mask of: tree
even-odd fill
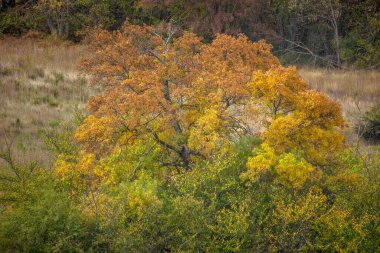
[[[68,38],[70,31],[70,17],[75,1],[63,0],[42,0],[37,3],[37,8],[41,10],[44,15],[51,34],[54,36],[56,36],[64,38]]]
[[[126,23],[122,30],[115,32],[97,31],[92,39],[92,49],[95,54],[83,62],[82,69],[92,75],[92,84],[103,87],[104,92],[92,98],[88,104],[90,114],[76,132],[76,138],[85,150],[101,157],[140,140],[151,140],[162,149],[161,164],[169,167],[191,169],[192,163],[200,159],[212,159],[212,155],[226,149],[241,136],[258,134],[257,130],[252,122],[259,122],[269,106],[275,120],[281,115],[281,120],[293,116],[296,121],[303,118],[317,129],[341,127],[340,108],[318,92],[312,92],[300,78],[295,69],[281,67],[277,58],[271,54],[271,46],[262,41],[255,43],[251,42],[244,36],[233,37],[219,34],[211,44],[202,43],[201,38],[191,33],[176,34],[176,30],[169,24],[165,32],[150,26],[137,26]],[[266,139],[270,140],[270,126]],[[326,143],[328,149],[334,144]],[[305,99],[311,99],[310,105]],[[302,128],[303,121],[297,127]],[[324,140],[316,140],[317,144]],[[272,125],[274,130],[276,120]]]
[[[342,16],[340,24],[343,33],[342,44],[342,60],[348,63],[357,65],[361,67],[378,67],[380,63],[380,39],[380,24],[379,20],[380,8],[380,4],[378,1],[370,0],[362,0],[358,1],[346,1],[342,2]]]
[[[252,43],[243,35],[235,38],[220,34],[210,45],[202,43],[200,38],[188,32],[177,38],[173,38],[175,30],[169,26],[167,34],[160,34],[155,28],[134,26],[127,23],[122,31],[113,33],[99,31],[93,44],[96,56],[84,62],[83,69],[93,76],[93,84],[105,86],[105,92],[90,99],[88,106],[92,114],[78,130],[76,137],[88,150],[98,153],[113,147],[113,143],[124,144],[133,142],[140,138],[151,138],[162,147],[169,157],[162,161],[166,165],[190,169],[192,158],[205,158],[211,151],[222,148],[231,138],[248,130],[248,125],[240,116],[246,108],[243,105],[249,102],[249,91],[245,85],[250,79],[253,71],[259,69],[266,70],[280,63],[270,52],[271,47],[264,42]],[[120,139],[125,139],[124,143],[120,143]],[[119,138],[125,134],[129,137]]]
[[[283,56],[291,59],[291,56],[295,56],[295,59],[307,60],[315,64],[318,62],[331,67],[341,67],[341,42],[340,20],[342,12],[342,6],[339,0],[324,0],[320,1],[310,0],[302,0],[300,1],[288,0],[282,1],[275,1],[272,5],[274,13],[276,17],[277,35],[280,37],[278,41],[281,53]]]
[[[224,33],[232,35],[236,35],[239,33],[244,33],[251,39],[259,39],[265,36],[272,37],[274,33],[272,29],[271,23],[273,19],[269,2],[261,0],[238,0],[234,1],[222,0],[203,1],[197,0],[186,1],[178,0],[162,1],[144,0],[138,2],[138,6],[142,8],[145,12],[162,21],[167,21],[172,20],[179,25],[205,37],[206,39],[210,40],[218,33]]]

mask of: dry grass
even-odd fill
[[[332,98],[339,102],[342,106],[343,113],[349,126],[346,130],[346,135],[349,142],[355,142],[359,139],[354,130],[355,125],[363,114],[373,106],[380,103],[380,71],[372,70],[336,70],[316,69],[305,68],[300,69],[300,73],[303,78],[309,85],[318,90],[327,94]]]
[[[34,67],[41,68],[49,72],[65,72],[70,73],[77,72],[77,64],[81,57],[85,55],[86,51],[84,46],[69,43],[58,40],[46,40],[24,39],[8,37],[0,40],[1,64],[4,65],[15,65],[24,63]]]
[[[341,103],[344,114],[347,120],[351,122],[355,121],[362,113],[378,103],[380,103],[380,71],[372,70],[332,70],[334,71],[323,69],[300,69],[300,73],[304,80],[305,80],[314,88],[327,94],[332,98]]]
[[[15,143],[15,158],[24,162],[36,160],[45,163],[50,162],[41,137],[41,131],[45,129],[53,130],[72,117],[74,111],[77,107],[83,108],[89,94],[86,79],[81,76],[76,69],[78,61],[86,52],[85,46],[72,45],[58,41],[41,41],[26,39],[6,38],[0,41],[0,91],[1,95],[0,104],[0,145],[4,145],[6,139]]]
[[[49,164],[49,156],[40,137],[41,130],[57,130],[62,124],[73,116],[73,111],[78,107],[83,109],[90,92],[87,86],[86,79],[81,76],[77,70],[77,63],[86,53],[86,47],[81,45],[74,45],[57,41],[41,41],[30,39],[22,39],[6,38],[0,41],[0,149],[7,135],[18,136],[15,140],[16,149],[15,153],[16,159],[23,161],[32,161],[37,160]],[[380,101],[380,71],[361,71],[357,70],[347,71],[331,71],[323,69],[300,69],[301,76],[313,87],[327,94],[341,103],[346,118],[352,126],[362,113]],[[353,135],[352,127],[348,134]]]

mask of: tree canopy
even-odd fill
[[[336,128],[344,125],[339,105],[320,93],[312,90],[302,81],[295,68],[281,66],[277,58],[271,54],[271,46],[263,41],[255,43],[242,35],[235,37],[219,34],[211,44],[205,44],[196,34],[186,33],[176,36],[170,25],[165,33],[152,26],[142,27],[126,23],[122,30],[115,32],[99,31],[93,37],[94,55],[83,61],[82,68],[92,75],[92,84],[102,86],[105,91],[91,98],[87,105],[91,113],[77,131],[75,136],[85,150],[100,156],[142,140],[155,142],[165,155],[160,162],[168,166],[190,169],[192,162],[198,159],[208,159],[213,153],[226,149],[241,136],[252,136],[261,133],[267,143],[285,152],[294,149],[303,150],[311,161],[318,163],[334,154],[333,150],[339,150],[343,140]]]

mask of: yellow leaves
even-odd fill
[[[93,115],[89,115],[85,120],[82,125],[78,128],[74,136],[77,141],[82,144],[83,149],[84,149],[95,154],[98,154],[107,151],[112,147],[111,143],[113,142],[113,138],[115,129],[114,130],[115,122],[115,118],[106,116],[99,118]]]
[[[281,116],[274,119],[266,131],[262,133],[263,141],[275,149],[277,153],[288,152],[294,149],[303,151],[308,161],[314,164],[325,165],[327,162],[337,158],[338,152],[342,149],[344,141],[343,135],[339,132],[338,127],[344,127],[344,122],[339,105],[322,94],[316,91],[302,89],[292,95],[284,95],[280,100],[284,106],[286,104],[288,108],[293,108],[293,112]],[[267,96],[270,98],[270,94],[262,92],[261,96],[264,101]],[[278,116],[278,107],[274,107],[274,116]],[[290,100],[285,104],[286,97]],[[270,104],[275,100],[268,100]],[[274,102],[274,105],[279,105],[278,103]],[[261,86],[257,82],[256,86]],[[282,110],[285,110],[283,106]]]
[[[150,140],[156,142],[170,158],[165,164],[188,164],[202,157],[208,157],[224,148],[237,137],[255,131],[252,121],[260,119],[259,127],[265,126],[262,137],[266,149],[270,148],[277,157],[295,151],[302,151],[307,162],[316,166],[325,165],[334,158],[343,145],[343,137],[338,130],[344,125],[339,105],[321,93],[311,90],[301,78],[295,67],[282,67],[277,59],[271,52],[271,46],[263,41],[253,43],[245,36],[241,35],[236,37],[220,34],[209,44],[203,43],[199,37],[192,33],[185,33],[168,41],[166,32],[150,26],[137,26],[126,23],[121,30],[111,33],[103,31],[94,36],[93,44],[95,55],[84,62],[83,68],[107,89],[91,99],[88,104],[91,113],[74,136],[82,145],[83,149],[100,157],[108,154],[112,151],[120,153],[122,145],[127,146],[129,138],[133,136],[134,140]],[[263,154],[255,158],[258,165],[251,165],[252,179],[266,170],[269,162]],[[293,179],[287,178],[293,187],[299,187]],[[300,164],[292,164],[299,169],[308,169]],[[295,176],[302,186],[303,179]]]
[[[94,155],[86,152],[81,152],[79,157],[65,156],[61,156],[56,162],[54,166],[54,170],[57,176],[61,179],[64,184],[68,184],[76,193],[83,191],[86,191],[93,186],[97,185],[99,182],[100,171],[97,167]]]
[[[181,164],[188,164],[191,156],[207,156],[224,145],[231,136],[245,132],[249,129],[248,123],[253,117],[248,112],[252,106],[244,106],[251,103],[249,89],[247,84],[252,77],[252,72],[259,70],[265,71],[280,66],[279,61],[271,52],[272,47],[263,41],[253,43],[245,36],[218,35],[211,44],[204,44],[197,35],[187,32],[178,37],[167,40],[168,33],[151,26],[135,26],[127,22],[121,30],[113,32],[99,31],[93,35],[92,45],[94,54],[83,62],[82,69],[92,76],[94,82],[105,88],[104,92],[91,98],[88,104],[91,114],[77,131],[76,138],[82,145],[83,149],[99,156],[106,155],[113,150],[117,152],[124,141],[117,140],[127,132],[133,133],[136,139],[153,139],[169,153],[174,154],[173,160],[186,159]],[[181,154],[182,150],[188,150],[189,155]]]
[[[336,158],[338,153],[343,146],[344,138],[338,129],[344,127],[344,122],[339,104],[333,101],[321,93],[310,89],[302,80],[294,67],[285,68],[280,66],[266,71],[259,70],[255,72],[248,86],[252,92],[253,100],[258,110],[265,114],[271,115],[271,120],[269,120],[269,127],[261,134],[265,143],[274,148],[277,154],[285,153],[295,150],[302,150],[308,162],[319,165],[324,165],[329,161]]]
[[[72,189],[76,189],[76,191],[83,191],[94,190],[102,184],[108,184],[114,181],[110,168],[105,165],[107,164],[97,160],[94,154],[88,153],[83,151],[77,156],[63,156],[59,157],[54,165],[54,171],[56,175],[60,178],[63,183],[70,185]]]
[[[301,189],[305,182],[309,177],[309,174],[315,169],[303,159],[299,159],[292,154],[286,154],[279,159],[278,163],[275,168],[277,175],[277,181],[287,187],[297,189]]]
[[[302,119],[295,117],[292,115],[287,116],[276,119],[262,135],[265,142],[272,147],[279,153],[284,152],[289,152],[292,148],[296,148],[298,143],[303,144],[299,142],[299,138],[304,136],[300,135],[300,133],[305,126],[302,126]]]
[[[258,150],[258,151],[257,155],[248,159],[247,166],[247,172],[243,173],[240,177],[244,180],[248,180],[254,182],[258,180],[260,176],[261,175],[265,173],[270,171],[272,167],[276,164],[277,157],[276,157],[273,149],[264,143],[261,147],[262,149]]]
[[[204,115],[199,118],[196,123],[196,126],[190,130],[189,138],[188,143],[189,143],[189,147],[195,150],[199,151],[203,154],[208,155],[212,154],[217,148],[221,146],[225,141],[223,138],[223,132],[222,125],[223,127],[223,122],[218,114],[216,107],[205,110]]]
[[[257,152],[255,156],[248,159],[247,164],[247,171],[241,174],[241,178],[243,181],[256,182],[264,177],[268,179],[274,178],[274,182],[291,189],[300,189],[308,179],[310,179],[311,172],[313,172],[314,168],[302,158],[300,158],[291,153],[286,153],[281,155],[277,155],[274,149],[264,142],[260,149],[255,152]]]
[[[248,86],[252,93],[253,99],[262,104],[261,111],[265,112],[269,109],[269,114],[274,118],[285,113],[288,113],[294,110],[295,105],[294,105],[299,93],[307,88],[307,86],[300,77],[295,67],[289,67],[287,68],[281,66],[274,68],[265,71],[259,70],[254,72],[252,79],[248,84]]]
[[[313,124],[317,125],[323,128],[336,127],[344,127],[344,119],[343,119],[340,105],[336,102],[330,99],[325,95],[317,91],[311,90],[306,90],[308,91],[301,92],[298,97],[296,103],[296,110],[303,114],[313,122]]]
[[[77,177],[81,174],[90,176],[93,172],[95,157],[93,154],[82,152],[78,160],[76,160],[76,157],[62,157],[58,159],[56,164],[55,165],[55,170],[58,176],[62,178],[64,180],[68,178],[72,178]]]
[[[150,206],[161,207],[162,203],[157,194],[157,189],[158,185],[155,180],[147,176],[142,175],[141,177],[133,182],[129,185],[127,190],[128,194],[128,203],[131,208],[143,209]]]
[[[264,142],[274,148],[278,154],[285,152],[289,152],[292,150],[299,150],[304,152],[305,157],[310,163],[318,165],[324,165],[328,162],[338,158],[339,151],[343,148],[344,138],[340,132],[334,128],[327,129],[321,128],[313,124],[313,121],[305,118],[307,117],[303,114],[295,114],[297,113],[276,119],[262,135]]]

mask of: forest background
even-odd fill
[[[283,63],[314,64],[337,67],[352,65],[370,68],[378,67],[379,61],[379,2],[375,0],[352,0],[348,1],[330,0],[317,1],[313,0],[273,0],[269,1],[257,0],[239,0],[235,1],[219,0],[204,1],[190,0],[166,0],[162,1],[148,0],[122,0],[118,1],[74,0],[1,0],[0,33],[5,34],[20,35],[31,31],[35,31],[77,41],[82,39],[87,30],[97,26],[101,26],[109,30],[114,30],[120,28],[126,19],[135,24],[157,25],[162,22],[171,22],[179,27],[195,32],[210,41],[216,33],[236,34],[241,33],[245,34],[252,40],[264,39],[274,46],[274,53],[282,58]]]

